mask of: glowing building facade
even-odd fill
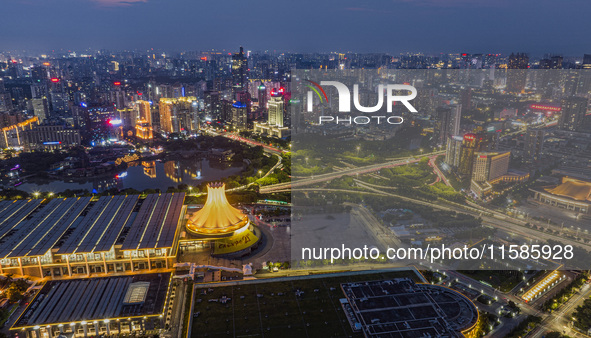
[[[225,184],[221,183],[212,183],[208,185],[208,192],[207,199],[203,207],[189,217],[186,227],[189,233],[198,241],[205,241],[213,243],[213,255],[227,255],[244,254],[249,253],[251,248],[260,241],[257,235],[257,231],[250,222],[248,216],[238,209],[230,205],[225,194]]]

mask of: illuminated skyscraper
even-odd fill
[[[149,101],[139,100],[137,103],[139,120],[141,120],[151,125],[152,121],[151,106]]]
[[[267,105],[267,98],[266,87],[262,81],[261,83],[258,87],[258,104],[260,108],[265,109]]]
[[[232,85],[234,92],[243,91],[247,90],[247,84],[248,86],[247,77],[248,65],[247,58],[244,54],[243,47],[240,47],[240,52],[233,55],[232,58]]]
[[[234,128],[239,129],[247,129],[248,115],[247,106],[241,102],[238,101],[233,104],[231,109],[232,117],[231,123]]]
[[[271,126],[284,127],[284,99],[283,95],[285,89],[281,88],[277,90],[275,89],[271,90],[271,98],[268,104],[269,107],[268,112],[268,125]]]
[[[172,120],[173,100],[166,98],[161,98],[159,106],[160,116],[160,131],[164,133],[171,133],[175,131],[173,131]]]
[[[510,152],[498,153],[500,152],[475,152],[472,175],[472,180],[479,182],[491,181],[504,175],[508,172],[510,157]]]
[[[587,98],[579,97],[570,97],[562,99],[562,114],[559,120],[558,127],[563,130],[574,131],[578,130],[582,127],[587,110],[588,102]]]
[[[474,156],[476,150],[477,144],[477,135],[470,133],[464,136],[462,144],[462,151],[460,157],[460,161],[458,171],[461,175],[471,176]]]
[[[149,101],[139,100],[135,103],[138,111],[138,120],[136,120],[135,125],[136,137],[141,138],[139,139],[149,140],[153,139],[152,114],[151,116],[151,106]]]

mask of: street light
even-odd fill
[[[262,172],[260,169],[258,172],[259,176],[259,178],[261,178]]]

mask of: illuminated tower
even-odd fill
[[[273,126],[282,127],[284,126],[284,96],[283,98],[284,91],[283,87],[278,89],[279,90],[273,89],[271,91],[271,98],[268,103],[269,108],[268,111],[268,122],[269,126]]]
[[[267,102],[266,87],[262,81],[259,87],[258,85],[258,101],[259,107],[263,109],[266,108]]]
[[[149,140],[153,139],[153,134],[152,119],[150,101],[137,100],[138,117],[140,118],[136,122],[135,128],[136,132],[136,137],[141,138],[139,139]]]
[[[138,111],[139,119],[144,121],[151,125],[152,123],[152,119],[150,103],[149,101],[139,100],[138,102],[137,100],[138,107]]]
[[[232,105],[231,110],[232,115],[231,118],[231,123],[234,128],[239,129],[246,129],[248,120],[248,112],[246,104],[239,101],[237,101]]]
[[[240,52],[233,55],[232,58],[232,85],[234,92],[244,91],[247,90],[247,75],[248,65],[247,58],[244,54],[243,47],[240,47]]]
[[[159,106],[160,114],[160,131],[166,133],[172,133],[173,131],[172,121],[173,99],[161,98]]]
[[[462,144],[462,148],[458,170],[461,175],[471,176],[474,156],[476,150],[477,142],[477,138],[475,134],[470,133],[465,135]]]

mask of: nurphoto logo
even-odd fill
[[[378,85],[378,99],[376,105],[368,107],[362,106],[359,101],[359,84],[353,84],[353,104],[356,111],[363,113],[374,113],[382,109],[385,100],[387,112],[392,114],[392,107],[396,102],[400,102],[411,112],[416,113],[417,111],[409,101],[413,100],[417,95],[417,91],[414,86],[403,84],[382,84]],[[338,113],[351,113],[351,90],[344,84],[337,81],[321,81],[320,84],[314,81],[306,80],[311,84],[306,86],[311,90],[307,92],[307,112],[313,112],[313,106],[314,94],[316,94],[320,103],[328,103],[328,97],[323,86],[332,86],[336,88],[338,96]],[[369,124],[372,120],[379,124],[383,123],[394,124],[402,124],[404,119],[400,116],[368,116],[364,115],[356,116],[338,117],[323,115],[319,117],[319,124],[333,122],[337,124],[341,123],[356,124]],[[401,91],[406,91],[410,93],[406,95],[399,95]]]

